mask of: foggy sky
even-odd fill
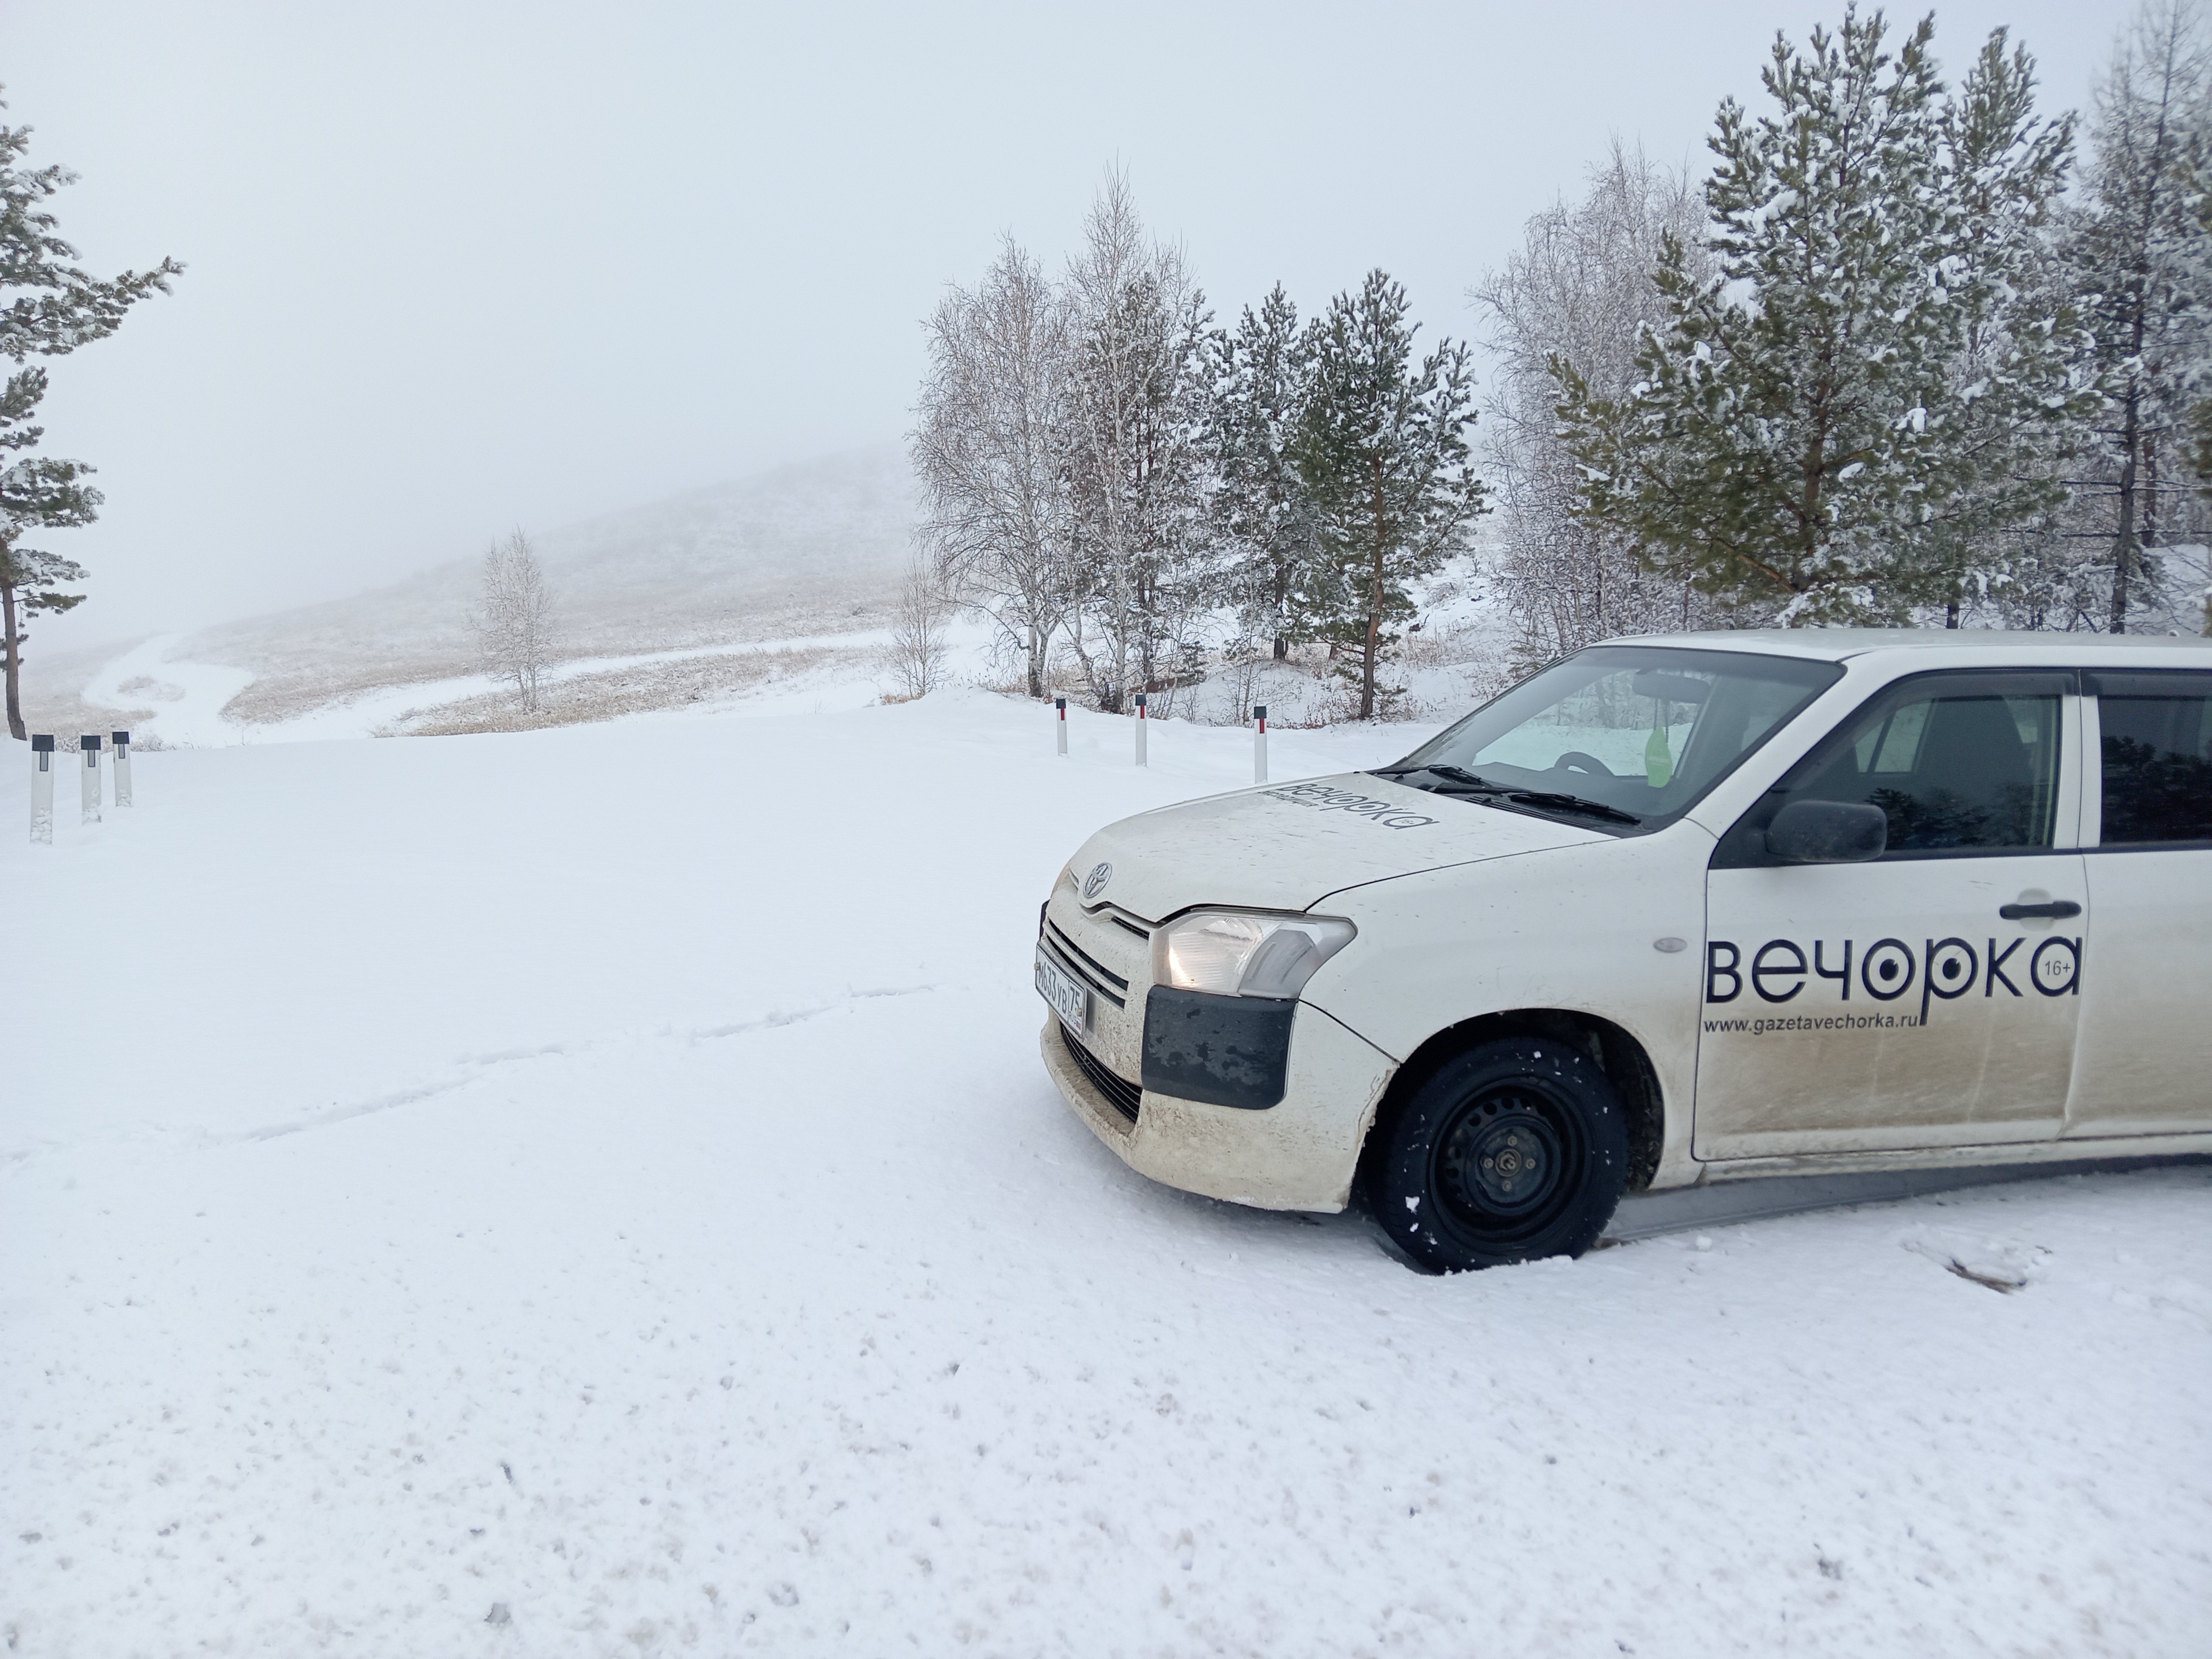
[[[52,363],[46,453],[93,461],[109,501],[100,525],[44,542],[92,568],[91,603],[40,631],[48,648],[188,626],[347,592],[476,550],[506,528],[551,526],[828,451],[900,440],[921,366],[921,322],[947,282],[973,280],[1007,230],[1058,269],[1105,167],[1125,164],[1152,228],[1180,240],[1221,320],[1282,280],[1305,314],[1379,264],[1407,285],[1426,340],[1472,330],[1463,292],[1618,135],[1702,171],[1715,106],[1728,93],[1753,103],[1772,33],[1840,18],[1840,3],[1135,6],[764,7],[465,3],[112,5],[94,0],[0,0],[1,120],[36,128],[29,163],[65,162],[83,178],[55,203],[65,234],[100,275],[173,255],[189,264],[173,296],[148,300],[116,337]],[[1938,52],[1955,79],[1991,26],[2008,23],[2040,60],[2045,109],[2081,106],[2127,9],[2069,0],[1942,7]]]

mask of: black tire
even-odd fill
[[[1395,1246],[1418,1265],[1438,1272],[1469,1270],[1557,1255],[1578,1255],[1596,1242],[1625,1192],[1629,1152],[1626,1112],[1598,1063],[1567,1042],[1539,1037],[1510,1037],[1479,1044],[1442,1062],[1404,1101],[1369,1154],[1365,1186],[1371,1212]]]

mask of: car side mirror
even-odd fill
[[[1820,864],[1867,861],[1881,856],[1887,847],[1887,817],[1881,808],[1870,804],[1802,799],[1785,805],[1774,817],[1765,832],[1767,850],[1771,856],[1787,864]]]

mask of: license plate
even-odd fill
[[[1035,962],[1035,984],[1041,995],[1049,1003],[1062,1020],[1079,1032],[1088,1033],[1091,1028],[1091,1001],[1089,989],[1061,969],[1039,945]]]

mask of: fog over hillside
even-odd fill
[[[880,627],[907,553],[915,505],[911,475],[902,451],[884,447],[820,458],[545,532],[525,526],[547,570],[558,607],[555,659],[563,661],[863,631]],[[475,673],[479,665],[467,617],[478,592],[479,566],[473,558],[444,564],[387,586],[337,600],[222,623],[164,645],[164,661],[220,665],[252,672],[252,681],[226,706],[232,719],[257,723],[283,720],[374,688],[450,680]],[[90,682],[119,653],[113,650],[50,659],[31,676],[29,712],[52,711],[45,729],[76,730],[82,693],[98,704],[112,698]],[[164,688],[157,668],[143,677],[124,676],[124,697],[157,732]]]

